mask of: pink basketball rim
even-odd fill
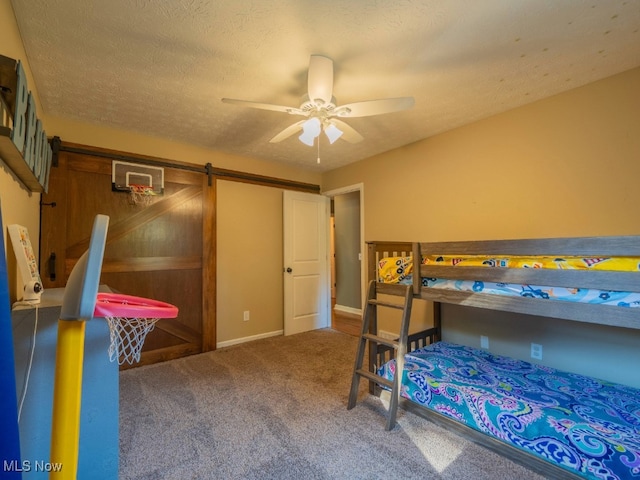
[[[94,313],[94,317],[111,317],[134,318],[175,318],[178,314],[178,307],[161,301],[128,295],[109,293],[98,293]]]

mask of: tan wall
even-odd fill
[[[365,182],[365,235],[367,240],[419,240],[427,241],[640,233],[635,213],[640,196],[637,180],[640,173],[640,68],[431,138],[327,173],[323,177],[323,190],[329,190],[360,182]],[[414,222],[415,211],[398,207],[409,204],[421,205],[423,221]],[[404,227],[397,231],[389,229],[389,219]]]
[[[218,344],[227,345],[236,341],[283,332],[283,217],[282,212],[283,194],[281,189],[228,181],[217,181],[217,188],[217,338]],[[250,311],[250,321],[243,321],[243,311]]]
[[[570,236],[640,234],[638,219],[640,162],[640,68],[624,73],[475,123],[325,174],[323,178],[323,190],[330,190],[357,183],[364,183],[365,240],[431,241]],[[533,330],[533,322],[513,323],[501,329],[502,342],[494,342],[499,354],[500,343],[519,344],[518,352],[527,352],[530,342],[542,343],[545,351],[543,362],[585,373],[591,370],[582,360],[590,356],[591,363],[600,362],[602,376],[640,386],[640,375],[618,365],[637,365],[640,361],[640,349],[616,348],[628,345],[629,336],[640,345],[640,332],[617,328],[610,336],[620,340],[603,343],[601,349],[594,350],[591,343],[571,341],[570,348],[563,349],[557,342],[570,330],[577,337],[592,336],[595,327],[558,321],[546,322],[544,330]],[[445,332],[455,332],[454,338],[462,343],[479,346],[479,331],[496,331],[490,319],[474,323],[468,312],[445,316]],[[425,320],[420,307],[412,318],[414,324]],[[399,228],[389,228],[391,218]],[[412,210],[407,205],[420,206]]]
[[[17,270],[15,256],[6,232],[6,225],[17,223],[27,227],[35,250],[38,246],[39,230],[39,210],[40,194],[30,192],[20,183],[0,158],[0,203],[2,207],[2,220],[5,228],[3,232],[7,257],[9,280],[10,298],[13,303],[21,295],[22,281]],[[27,59],[11,5],[9,0],[0,0],[0,55],[8,57],[22,62],[27,78],[27,83],[35,99],[38,117],[42,119],[41,113],[42,109],[38,96],[34,80]],[[43,120],[43,127],[48,131],[48,123]]]

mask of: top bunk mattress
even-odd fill
[[[640,479],[640,390],[502,356],[469,347],[443,342],[439,342],[407,354],[402,379],[401,395],[414,402],[584,477],[595,479]],[[391,380],[395,374],[395,359],[379,368],[379,374]]]
[[[627,307],[640,307],[640,292],[628,292],[570,287],[565,287],[468,280],[461,280],[431,277],[425,277],[420,279],[423,287],[510,296],[515,296]],[[520,268],[567,270],[589,270],[623,272],[640,272],[640,257],[601,257],[595,258],[575,257],[497,256],[462,255],[451,256],[437,255],[423,255],[421,261],[422,265],[457,267]],[[381,258],[377,264],[377,281],[381,283],[410,285],[413,281],[413,262],[411,256],[395,256]]]

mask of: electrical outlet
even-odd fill
[[[542,358],[543,352],[543,348],[541,344],[531,343],[531,358],[539,360],[543,359]]]
[[[243,320],[245,321],[249,321],[250,319],[250,311],[244,311],[243,316]]]
[[[481,348],[485,349],[489,349],[489,340],[488,336],[486,336],[482,335],[481,337],[480,335],[480,344]]]

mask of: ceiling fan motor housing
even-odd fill
[[[337,102],[334,96],[331,97],[331,102],[325,103],[323,99],[317,99],[311,100],[308,94],[305,94],[302,98],[300,108],[304,112],[308,113],[325,111],[327,114],[333,111],[336,107]]]

